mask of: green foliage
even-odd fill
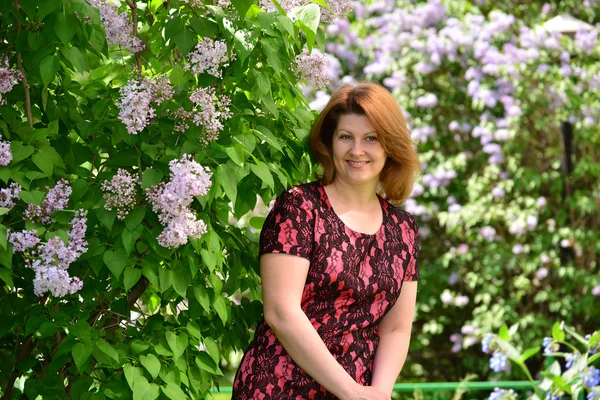
[[[6,95],[7,103],[0,107],[0,126],[4,140],[9,140],[13,159],[7,167],[0,167],[0,178],[6,186],[16,182],[23,187],[14,207],[0,209],[0,308],[4,323],[0,329],[0,393],[11,391],[13,396],[83,399],[202,399],[221,375],[220,361],[249,343],[251,328],[261,315],[258,287],[257,237],[254,229],[230,225],[230,218],[242,218],[256,206],[258,197],[266,204],[290,185],[311,178],[311,164],[297,133],[309,130],[312,118],[291,66],[295,57],[306,46],[319,46],[319,8],[314,4],[298,9],[296,19],[281,13],[265,13],[249,0],[235,0],[229,9],[209,4],[199,7],[177,0],[124,2],[119,11],[137,23],[134,30],[146,47],[135,55],[119,45],[108,45],[98,10],[83,0],[21,0],[0,5],[0,30],[4,33],[0,49],[12,68],[20,68],[25,78]],[[175,249],[164,248],[156,241],[162,225],[143,194],[169,176],[169,162],[186,154],[192,153],[196,161],[214,173],[209,193],[194,200],[191,210],[207,224],[207,233]],[[74,295],[59,298],[46,294],[39,298],[32,293],[34,273],[6,239],[6,232],[33,228],[44,241],[57,234],[66,241],[73,210],[86,210],[88,250],[70,266],[69,273],[82,279],[84,287]],[[174,88],[174,96],[156,108],[156,114],[137,135],[129,134],[119,118],[119,89],[139,77],[157,78],[166,75]],[[214,87],[218,96],[230,96],[232,117],[227,120],[218,140],[210,141],[202,127],[193,125],[183,132],[177,131],[174,113],[180,108],[190,110],[190,94],[200,87]],[[123,221],[104,207],[102,184],[113,177],[121,167],[140,176],[141,189],[135,193],[136,204]],[[234,59],[222,69],[221,79],[205,73],[197,75],[185,68],[190,50],[203,38],[225,41]],[[23,218],[27,204],[40,205],[47,195],[47,188],[66,178],[73,190],[67,209],[54,214],[55,223],[49,226]],[[260,218],[254,217],[253,227],[261,227]]]

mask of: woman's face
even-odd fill
[[[336,175],[336,179],[340,179],[350,184],[359,184],[372,183],[376,186],[379,181],[379,177],[387,159],[387,155],[378,139],[376,130],[368,118],[364,115],[348,114],[340,117],[332,138],[333,158]]]

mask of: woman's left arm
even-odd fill
[[[376,351],[374,360],[372,380],[371,386],[376,387],[386,393],[392,394],[393,387],[406,359],[410,341],[412,325],[416,301],[417,287],[417,281],[404,281],[400,295],[397,301],[390,311],[385,315],[379,325],[380,342]]]

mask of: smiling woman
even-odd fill
[[[355,87],[343,87],[336,92],[314,126],[312,140],[317,159],[324,165],[324,176],[319,181],[296,186],[278,197],[262,228],[259,253],[264,305],[264,318],[256,329],[254,337],[242,360],[234,382],[233,400],[263,399],[274,400],[297,398],[320,400],[389,400],[394,383],[404,363],[410,339],[418,278],[418,226],[410,214],[392,205],[400,203],[410,192],[420,166],[400,109],[386,90],[374,84],[362,84]]]

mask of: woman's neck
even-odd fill
[[[352,185],[339,179],[335,179],[328,187],[329,191],[333,193],[337,201],[342,203],[347,206],[353,208],[365,209],[371,207],[375,204],[380,204],[376,192],[377,185],[369,184],[369,183],[362,185]]]

